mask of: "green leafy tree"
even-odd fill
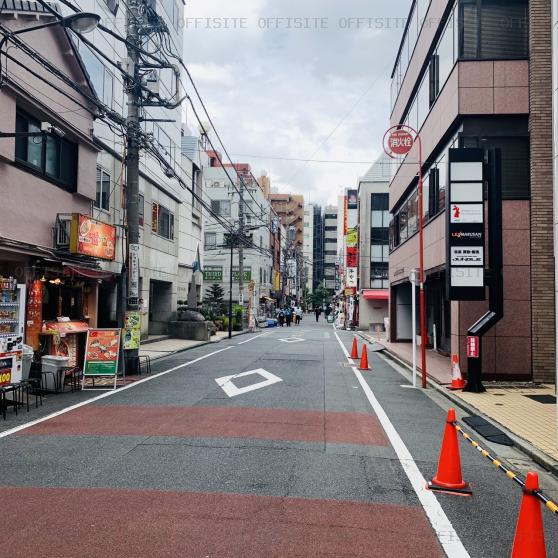
[[[314,307],[321,306],[324,302],[328,302],[330,295],[328,290],[321,284],[317,286],[312,294],[312,302]]]

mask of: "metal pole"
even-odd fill
[[[229,292],[229,303],[228,316],[229,320],[228,327],[228,338],[231,339],[232,337],[232,315],[233,299],[232,295],[233,285],[233,257],[234,245],[233,236],[231,232],[231,236],[230,240],[231,244],[230,249],[230,263]]]
[[[135,47],[140,47],[140,40],[138,22],[143,19],[138,0],[130,0],[129,9],[126,16],[127,40],[128,73],[133,75],[133,82],[128,84],[128,107],[126,133],[127,154],[126,159],[126,207],[127,229],[127,249],[125,269],[129,271],[128,258],[131,245],[139,245],[139,149],[140,119],[139,106],[141,102],[141,91],[138,72],[139,54]],[[137,311],[139,302],[137,297],[130,298],[129,285],[125,284],[128,288],[127,303],[127,310]],[[128,362],[138,361],[138,350],[129,350],[128,355]],[[129,281],[130,277],[128,271],[125,278]]]
[[[245,233],[244,228],[245,224],[244,211],[244,180],[240,177],[239,194],[239,240],[240,238],[239,247],[239,297],[239,304],[242,299],[242,307],[244,304],[243,294],[244,286],[244,271],[243,250],[245,238]]]
[[[426,378],[427,371],[426,366],[426,341],[427,337],[426,330],[426,318],[425,299],[424,284],[425,280],[424,271],[424,255],[423,220],[423,184],[422,161],[422,145],[420,135],[415,131],[419,146],[419,181],[418,185],[419,217],[419,250],[420,268],[419,272],[420,292],[421,349],[422,365],[422,387],[424,390],[427,386]]]
[[[416,332],[416,270],[414,269],[411,273],[413,274],[411,282],[412,290],[412,353],[413,375],[413,388],[417,388],[417,367]]]

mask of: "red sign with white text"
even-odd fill
[[[473,336],[469,336],[467,339],[467,358],[479,358],[479,337]]]
[[[414,144],[414,140],[412,134],[405,130],[394,130],[389,136],[387,142],[387,147],[392,154],[399,155],[406,155],[412,148]]]

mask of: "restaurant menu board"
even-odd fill
[[[484,149],[449,149],[449,187],[447,213],[448,234],[447,247],[447,276],[449,300],[485,300],[484,268],[485,264],[485,249],[484,172]]]
[[[42,329],[42,313],[43,291],[43,283],[39,280],[30,281],[27,301],[26,332],[26,343],[34,348],[34,350],[38,350],[40,345],[40,341],[39,337]]]
[[[141,313],[138,311],[129,311],[125,313],[124,328],[122,332],[123,342],[123,350],[136,350],[140,348],[141,328]]]
[[[121,329],[90,329],[87,337],[85,359],[83,372],[85,376],[116,376],[118,371],[118,366]]]

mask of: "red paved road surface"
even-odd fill
[[[146,557],[253,558],[293,556],[320,557],[435,558],[444,556],[421,508],[387,504],[369,504],[357,502],[259,496],[167,492],[143,490],[0,488],[0,501],[14,503],[9,512],[3,515],[0,527],[2,556],[81,557]]]
[[[195,407],[135,406],[87,406],[42,423],[24,431],[20,435],[123,435],[234,438],[338,443],[388,446],[389,443],[379,422],[374,415],[355,413],[332,412],[263,408]]]

